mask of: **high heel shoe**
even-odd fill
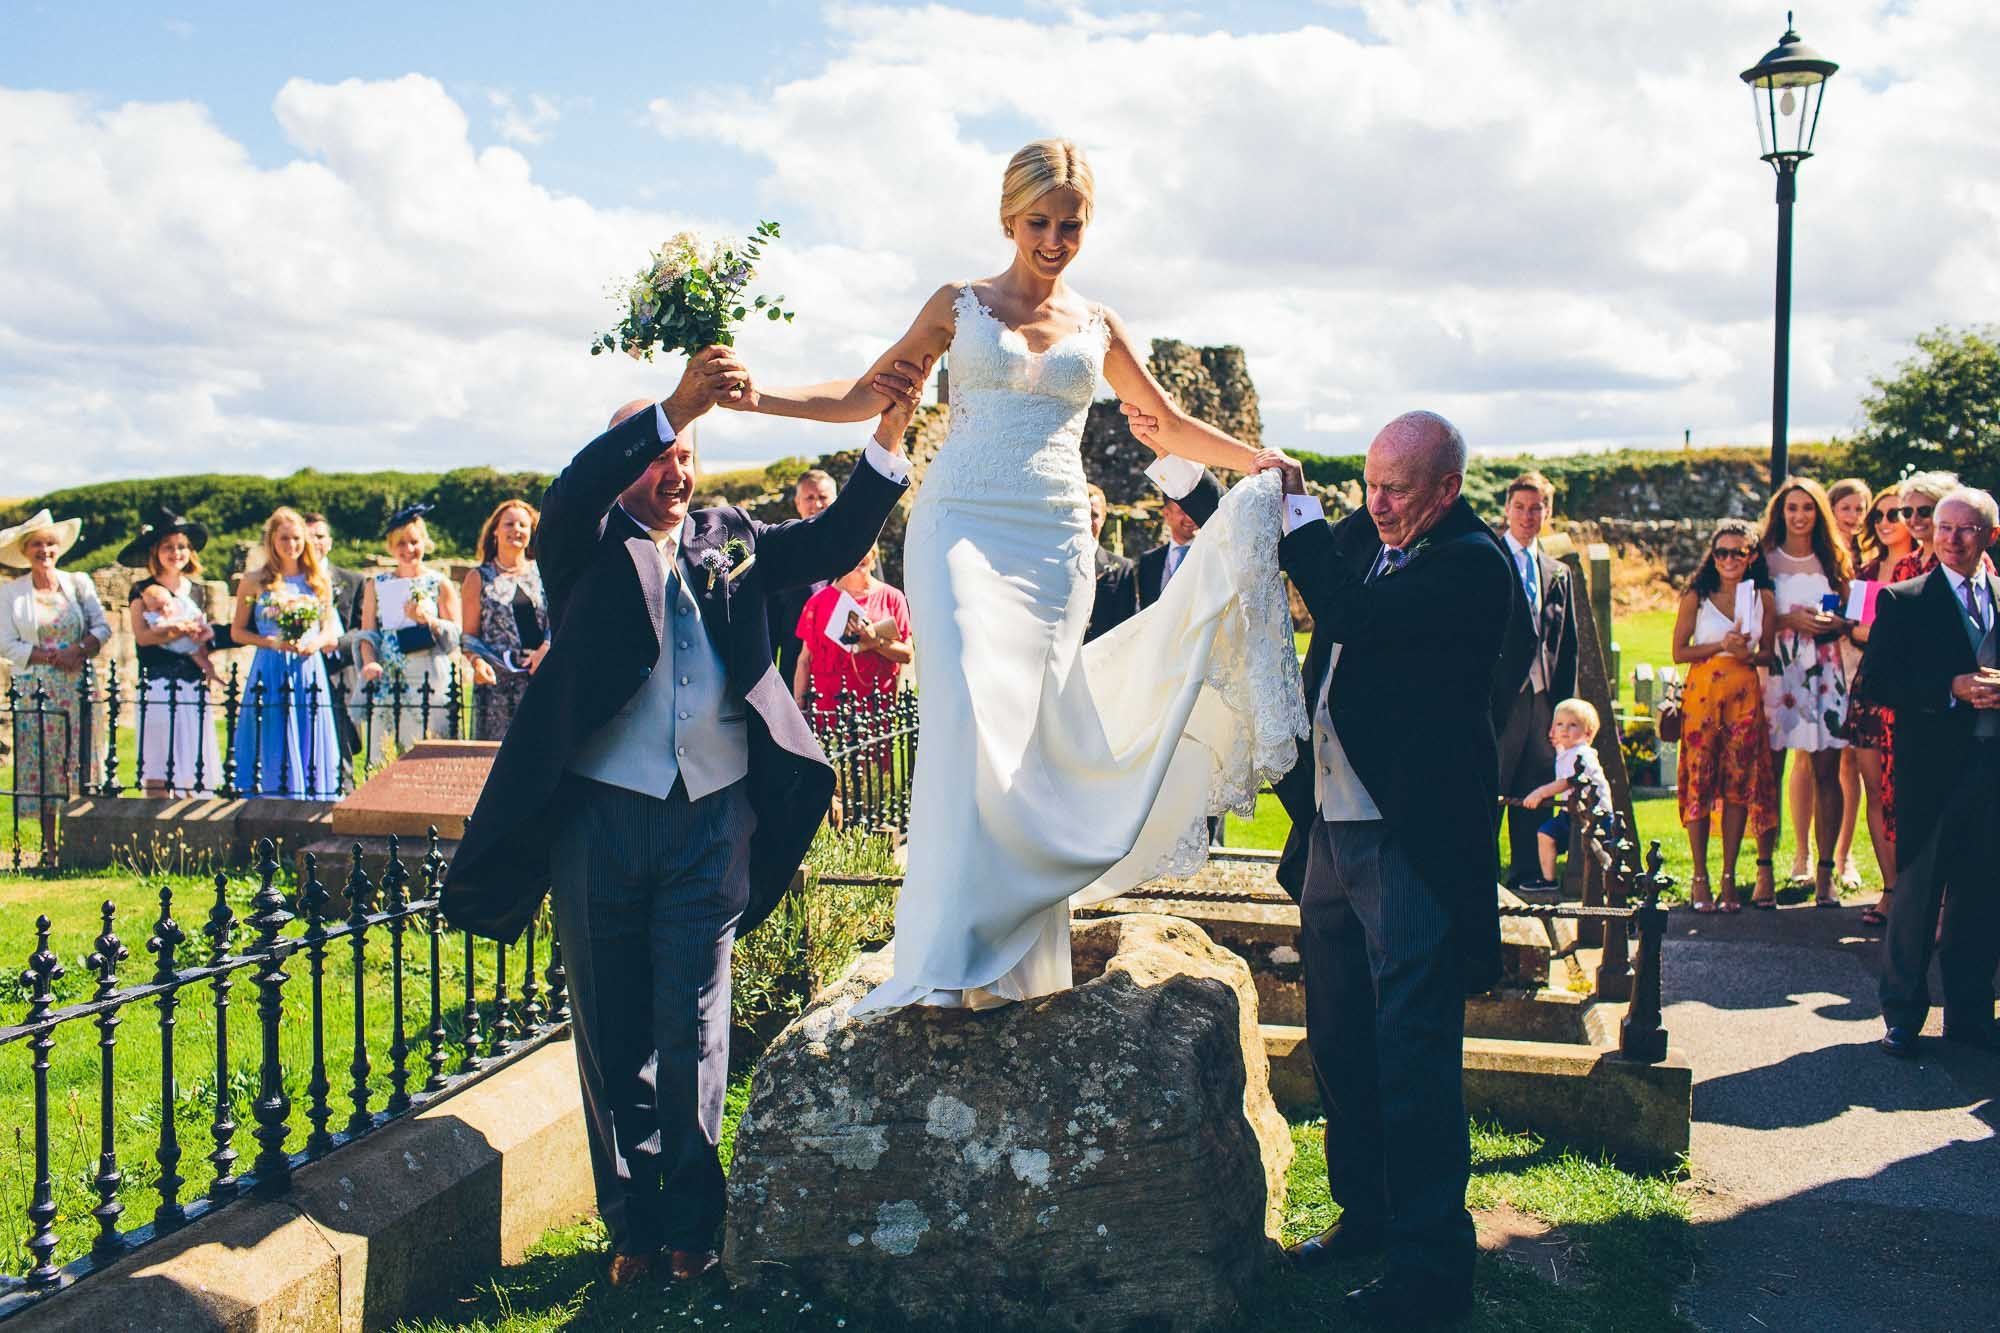
[[[1704,872],[1695,872],[1690,879],[1690,906],[1692,911],[1698,914],[1714,914],[1718,909],[1713,899],[1708,875]]]
[[[1817,863],[1817,872],[1814,884],[1814,907],[1838,909],[1842,905],[1833,885],[1835,863],[1831,860],[1822,860]]]
[[[1723,874],[1718,910],[1725,914],[1738,914],[1743,911],[1733,871]]]
[[[1775,910],[1777,906],[1772,858],[1759,858],[1756,862],[1757,872],[1756,887],[1749,905],[1755,910]]]

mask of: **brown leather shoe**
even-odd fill
[[[675,1281],[689,1281],[700,1277],[715,1268],[720,1260],[717,1252],[711,1249],[697,1252],[675,1250],[670,1253],[669,1272]]]
[[[632,1255],[624,1254],[614,1254],[609,1267],[608,1278],[612,1288],[625,1288],[642,1280],[650,1273],[655,1256],[648,1254]]]

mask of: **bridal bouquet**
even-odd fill
[[[674,236],[622,289],[614,289],[627,314],[613,330],[599,334],[590,347],[593,355],[620,350],[637,359],[651,360],[655,351],[693,354],[710,345],[734,345],[733,326],[759,310],[770,320],[791,322],[793,314],[781,308],[782,296],[746,298],[745,289],[755,275],[754,263],[761,258],[763,245],[779,237],[779,224],[765,220],[738,248],[720,244],[705,247],[694,235],[684,232]]]
[[[277,627],[281,637],[289,643],[298,644],[319,624],[322,611],[320,602],[310,594],[288,589],[273,589],[259,597],[260,606]]]

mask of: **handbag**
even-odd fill
[[[1684,719],[1681,707],[1681,691],[1677,688],[1668,692],[1655,707],[1655,730],[1659,742],[1677,744],[1681,740],[1684,729]]]
[[[401,653],[405,656],[434,648],[436,641],[431,629],[425,625],[413,625],[393,631],[396,642]]]

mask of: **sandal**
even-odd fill
[[[1877,903],[1864,910],[1860,915],[1859,919],[1862,924],[1872,927],[1885,927],[1889,921],[1888,909],[1894,888],[1884,890]]]
[[[1814,882],[1814,907],[1822,909],[1839,909],[1842,905],[1837,894],[1833,892],[1833,874],[1836,864],[1830,860],[1817,862],[1818,873]]]
[[[1864,880],[1858,867],[1851,856],[1845,862],[1839,878],[1840,887],[1845,891],[1858,892],[1864,888]]]
[[[1742,904],[1739,897],[1733,870],[1723,875],[1718,910],[1725,914],[1739,914],[1742,910]]]
[[[1762,911],[1776,910],[1777,904],[1774,884],[1773,863],[1771,858],[1760,858],[1756,861],[1757,873],[1757,882],[1755,891],[1749,905],[1754,909]]]
[[[1705,872],[1698,872],[1692,875],[1690,883],[1690,909],[1697,914],[1714,914],[1717,910],[1717,906],[1713,899],[1709,877]]]

